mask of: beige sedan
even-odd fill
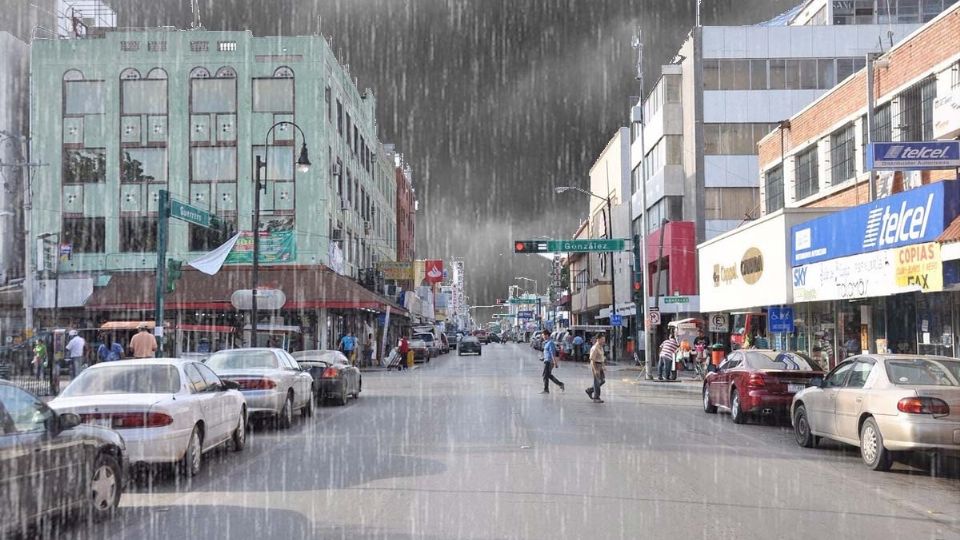
[[[862,355],[847,359],[814,385],[796,394],[791,405],[791,416],[797,442],[802,447],[814,447],[820,438],[827,438],[860,447],[863,462],[873,470],[888,470],[893,463],[893,452],[926,451],[960,455],[960,359],[926,355]]]

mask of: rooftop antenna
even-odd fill
[[[200,15],[199,0],[191,0],[192,21],[191,26],[192,29],[201,29],[202,25]]]

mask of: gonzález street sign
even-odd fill
[[[664,296],[663,300],[665,304],[685,304],[690,302],[689,297],[683,296]]]
[[[600,252],[623,251],[625,248],[625,239],[575,239],[573,240],[551,240],[547,242],[547,249],[551,252]]]

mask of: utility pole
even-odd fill
[[[873,138],[874,134],[874,119],[875,109],[874,86],[874,62],[878,55],[878,53],[866,53],[866,81],[867,103],[866,119],[867,125],[867,138],[866,142],[868,145],[874,142]],[[876,172],[871,169],[868,176],[869,187],[869,201],[871,202],[877,199],[877,189]]]
[[[645,184],[645,179],[642,174],[638,185],[641,195],[641,214],[639,235],[641,244],[642,278],[643,285],[642,301],[644,352],[646,367],[646,379],[653,380],[653,359],[656,354],[653,343],[652,334],[649,324],[650,318],[648,294],[649,296],[649,265],[647,261],[647,202]],[[645,129],[645,118],[643,110],[643,87],[644,83],[643,66],[643,50],[642,35],[639,29],[632,46],[637,49],[636,76],[640,89],[640,142],[641,154],[645,151],[644,133]],[[637,327],[637,345],[639,345],[640,320],[638,316]],[[632,194],[630,198],[631,205],[630,216],[632,221],[633,212],[632,205],[633,198]],[[638,309],[634,311],[639,315],[642,311]],[[645,154],[640,158],[645,160]]]

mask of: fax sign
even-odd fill
[[[867,150],[867,169],[872,170],[905,170],[940,169],[960,167],[960,141],[926,141],[922,142],[881,142],[869,144]]]
[[[768,323],[770,332],[775,333],[791,333],[795,331],[794,320],[794,312],[792,307],[770,307],[768,310]]]

